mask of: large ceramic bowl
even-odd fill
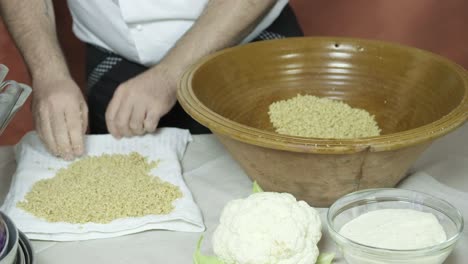
[[[386,187],[393,187],[404,177],[407,170],[420,155],[433,141],[462,125],[468,118],[468,76],[463,68],[442,57],[417,49],[383,42],[342,38],[292,38],[249,44],[222,51],[201,60],[190,68],[182,78],[178,92],[178,99],[185,110],[196,120],[211,129],[252,179],[257,180],[266,191],[289,192],[315,206],[328,206],[338,198],[348,193],[362,189]],[[281,135],[275,133],[267,115],[269,105],[275,101],[293,97],[298,94],[307,94],[341,100],[352,106],[365,109],[374,115],[383,132],[381,136],[346,140],[307,138]]]

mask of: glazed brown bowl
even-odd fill
[[[195,119],[210,129],[219,139],[252,179],[257,181],[266,191],[288,192],[314,206],[328,206],[338,198],[353,191],[371,188],[394,187],[405,175],[410,166],[433,141],[462,125],[468,118],[468,76],[463,68],[442,57],[417,49],[384,42],[343,38],[320,38],[306,37],[253,43],[225,50],[204,58],[192,66],[183,76],[178,92],[178,99],[183,108]],[[346,140],[295,137],[277,134],[269,121],[268,108],[272,102],[293,97],[298,94],[307,94],[341,100],[352,106],[365,109],[375,116],[382,131],[381,136]]]

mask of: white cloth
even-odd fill
[[[112,51],[132,61],[149,66],[157,64],[163,57],[185,33],[201,14],[209,0],[98,0],[67,0],[73,19],[73,30],[77,37],[83,41]],[[276,4],[251,33],[246,37],[242,43],[252,40],[271,24],[278,16],[289,0],[277,0]]]
[[[151,174],[156,176],[179,187],[184,196],[174,202],[175,208],[169,215],[152,215],[136,218],[117,219],[107,224],[88,223],[84,224],[52,223],[36,217],[16,207],[17,202],[22,200],[34,184],[39,180],[53,177],[57,169],[65,167],[70,163],[54,157],[47,152],[35,133],[30,133],[24,137],[15,150],[18,166],[12,181],[10,191],[2,208],[5,213],[11,217],[18,227],[31,239],[63,241],[85,240],[114,237],[155,229],[190,232],[204,232],[204,226],[201,213],[183,179],[180,161],[184,154],[187,144],[191,139],[190,133],[186,130],[171,128],[159,129],[158,134],[134,138],[117,140],[109,135],[103,135],[89,136],[86,140],[86,147],[89,155],[99,155],[105,153],[113,154],[118,153],[126,154],[135,151],[152,160],[160,160],[158,167],[152,170]]]

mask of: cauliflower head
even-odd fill
[[[315,263],[319,254],[317,244],[321,237],[321,221],[318,212],[303,201],[297,201],[291,194],[283,193],[262,192],[253,194],[245,199],[234,200],[228,203],[221,214],[220,223],[213,236],[213,249],[218,258],[227,264],[306,264]]]

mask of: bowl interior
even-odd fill
[[[208,109],[221,117],[252,128],[274,132],[268,116],[268,107],[272,102],[293,97],[298,94],[307,94],[341,100],[352,106],[365,109],[375,116],[383,134],[390,134],[420,127],[431,123],[446,115],[459,106],[466,96],[466,85],[462,70],[440,58],[419,50],[379,42],[348,39],[316,38],[312,40],[308,38],[300,38],[264,42],[252,44],[222,52],[206,61],[195,70],[191,79],[194,96]]]

